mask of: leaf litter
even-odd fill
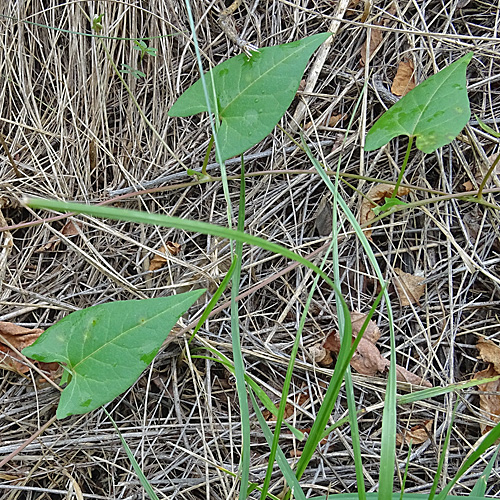
[[[382,356],[379,350],[375,345],[381,335],[379,329],[374,321],[370,320],[363,336],[356,349],[350,363],[353,368],[362,375],[373,376],[379,375],[387,373],[390,363],[388,359]],[[431,383],[421,377],[409,371],[400,365],[396,365],[397,375],[397,381],[404,382],[427,387],[432,387]],[[341,341],[338,332],[332,331],[323,344],[324,349],[330,351],[336,355],[340,352]],[[366,315],[355,311],[351,313],[353,343],[360,330],[366,318]]]
[[[29,372],[30,368],[26,363],[23,356],[17,353],[12,347],[19,351],[33,344],[45,330],[38,328],[27,328],[8,322],[0,322],[0,368],[2,368],[23,375]],[[51,378],[54,378],[54,374],[59,371],[59,363],[54,363],[36,362],[42,371],[48,373]]]
[[[496,423],[500,422],[500,379],[498,380],[478,385],[478,389],[480,392],[480,408],[486,418]],[[479,352],[480,359],[489,364],[488,368],[479,372],[475,373],[474,378],[479,380],[500,375],[500,347],[490,340],[480,337],[476,345]],[[483,435],[490,431],[493,426],[485,423],[481,420],[480,427]]]

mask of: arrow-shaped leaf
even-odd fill
[[[380,117],[367,134],[365,144],[365,151],[372,151],[386,144],[396,136],[405,135],[416,137],[416,147],[426,153],[430,153],[443,146],[450,143],[457,136],[467,123],[471,115],[466,86],[466,68],[474,54],[470,52],[439,72],[433,75],[413,89]]]
[[[223,160],[240,154],[259,142],[272,131],[291,103],[296,93],[307,63],[313,52],[329,37],[331,33],[320,33],[298,41],[273,47],[262,48],[249,59],[244,53],[234,57],[220,64],[204,75],[207,86],[211,109],[214,110],[212,78],[216,89],[215,93],[221,123],[218,134],[218,140]],[[180,96],[169,111],[169,116],[188,116],[208,110],[201,80],[198,80]]]
[[[205,290],[198,290],[173,296],[136,301],[119,301],[95,306],[79,311],[73,312],[45,331],[34,344],[21,351],[26,356],[39,361],[64,363],[71,374],[69,383],[62,393],[56,414],[59,419],[75,414],[85,414],[112,400],[131,386],[156,355],[163,341],[179,319]]]

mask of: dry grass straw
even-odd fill
[[[0,131],[21,174],[18,179],[6,154],[0,153],[0,181],[4,221],[11,226],[49,216],[18,207],[22,194],[92,202],[104,201],[120,188],[133,194],[121,206],[225,224],[225,205],[220,181],[198,186],[144,123],[108,61],[99,40],[62,31],[91,32],[88,19],[104,12],[102,35],[130,38],[178,34],[147,42],[158,49],[158,58],[146,57],[142,65],[131,41],[103,40],[116,65],[127,64],[145,71],[146,79],[126,78],[139,104],[164,141],[189,168],[200,168],[209,137],[207,117],[171,119],[165,114],[180,93],[198,78],[183,5],[179,0],[142,2],[135,6],[125,2],[18,2],[1,3],[0,72]],[[230,264],[227,243],[208,237],[81,216],[81,235],[64,240],[56,252],[36,252],[53,234],[60,235],[64,220],[3,232],[3,245],[11,236],[14,243],[1,254],[1,319],[27,326],[47,327],[73,310],[114,300],[159,296],[202,286],[214,290]],[[332,128],[321,126],[323,116],[350,113],[368,74],[368,95],[345,152],[343,171],[394,181],[407,143],[396,140],[384,150],[360,157],[360,136],[390,103],[388,90],[400,59],[413,57],[419,81],[471,49],[477,54],[468,71],[472,110],[484,119],[499,118],[497,8],[489,2],[472,2],[460,11],[454,1],[400,2],[384,29],[384,40],[366,71],[358,62],[368,28],[360,22],[361,3],[345,18],[308,104],[306,121],[315,120],[310,139],[334,141],[322,151],[331,166],[335,165],[348,117]],[[395,308],[399,363],[441,386],[466,379],[476,370],[475,334],[497,337],[500,283],[468,272],[455,247],[461,247],[482,267],[498,277],[498,214],[463,202],[449,201],[399,214],[374,230],[374,248],[389,280],[395,267],[427,276],[427,294],[418,307]],[[235,471],[238,466],[240,437],[237,402],[232,379],[220,365],[180,356],[185,339],[180,337],[166,348],[135,386],[108,407],[154,488],[170,498],[231,498],[237,485],[215,465]],[[140,498],[140,488],[110,423],[100,410],[57,423],[2,471],[2,498],[54,498],[71,490],[74,480],[87,499]],[[248,371],[278,401],[290,349],[311,278],[309,271],[297,268],[241,300],[241,328]],[[314,229],[315,212],[325,191],[316,174],[290,176],[270,175],[248,179],[246,230],[307,254],[325,241]],[[486,159],[497,147],[472,121],[460,139],[432,155],[414,154],[405,179],[415,185],[450,192],[462,191],[464,181],[478,182]],[[262,46],[287,42],[327,29],[335,9],[331,2],[319,2],[312,8],[277,0],[246,3],[234,16],[241,36]],[[13,451],[54,413],[58,395],[54,389],[41,388],[11,372],[4,372],[0,386],[1,456]],[[308,429],[320,403],[328,370],[315,366],[308,353],[336,326],[332,291],[319,288],[308,323],[290,398],[308,400],[294,406],[293,425]],[[440,400],[399,408],[399,424],[403,429],[433,418],[432,440],[413,449],[406,490],[428,492],[455,395]],[[356,484],[347,428],[331,435],[304,475],[303,484],[317,495],[352,490]],[[377,488],[383,378],[354,377],[360,407],[377,407],[359,421],[368,490]],[[349,233],[340,244],[345,297],[352,310],[367,310],[375,298],[374,277],[357,240]],[[443,475],[451,477],[479,435],[478,397],[472,391],[462,397]],[[248,173],[286,169],[311,168],[302,152],[288,149],[292,142],[278,129],[250,153],[265,152],[245,165]],[[221,32],[209,2],[196,2],[194,8],[206,68],[230,57],[232,48]],[[248,290],[286,267],[289,263],[255,248],[244,248],[242,290]],[[227,309],[208,321],[198,341],[209,343],[230,356],[229,314]],[[151,255],[168,239],[183,244],[183,253],[154,275],[147,272]],[[251,480],[262,481],[268,452],[263,437],[255,431]],[[155,186],[166,176],[173,182],[190,182],[189,187],[134,196],[144,185]],[[373,5],[368,21],[376,22],[392,2],[383,0]],[[284,432],[281,446],[291,456],[301,445]],[[346,187],[342,194],[356,211],[362,198]],[[468,492],[477,476],[470,474],[455,491]],[[341,398],[331,419],[336,420],[347,413]],[[473,240],[465,224],[469,216],[480,234]],[[383,307],[377,318],[383,334],[388,331]],[[296,101],[280,125],[288,131]],[[398,466],[403,469],[407,450],[398,449]],[[236,207],[239,185],[230,183]],[[361,180],[355,186],[365,193],[370,186]],[[381,340],[383,353],[389,350],[387,334]],[[498,476],[494,474],[492,491],[499,491]],[[238,172],[238,164],[229,164],[229,174]],[[424,192],[413,192],[410,198],[429,196]]]

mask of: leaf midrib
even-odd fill
[[[249,89],[257,84],[263,78],[277,67],[283,63],[284,63],[290,58],[297,54],[297,52],[303,51],[305,48],[310,46],[310,42],[308,44],[302,47],[299,46],[296,51],[290,53],[286,58],[280,59],[278,63],[273,65],[273,66],[263,73],[262,72],[257,79],[252,81],[250,85],[248,85],[238,93],[238,95],[223,108],[220,113],[221,118],[227,118],[224,116],[224,112],[233,105],[235,101],[236,101]]]
[[[111,339],[102,345],[84,358],[83,358],[77,363],[72,367],[75,373],[77,373],[77,367],[82,364],[90,358],[94,357],[95,355],[103,349],[116,342],[116,341],[136,328],[142,326],[156,318],[167,312],[163,310],[157,314],[148,318],[144,323],[138,324],[133,327],[126,330],[122,332],[117,336]],[[68,358],[69,361],[69,355]]]

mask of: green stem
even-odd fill
[[[496,167],[500,160],[500,155],[499,153],[481,182],[477,195],[477,197],[480,201],[482,198],[482,193],[487,181]]]
[[[414,137],[410,135],[407,150],[405,156],[395,187],[391,197],[391,199],[395,199],[397,195],[399,188],[400,185],[409,159],[409,157],[413,142]]]
[[[209,157],[214,143],[214,135],[212,135],[209,142],[206,153],[204,159],[202,168],[202,172],[203,176],[207,177],[207,173],[206,169],[208,164]]]

